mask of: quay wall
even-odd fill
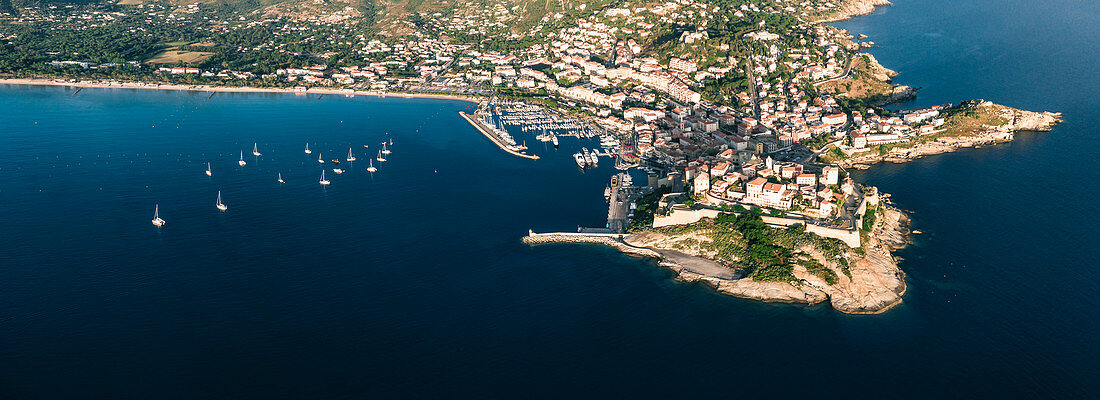
[[[537,233],[529,232],[529,235],[522,238],[522,241],[527,244],[562,243],[583,243],[600,244],[615,248],[625,253],[661,259],[661,255],[655,251],[650,249],[631,246],[621,241],[623,234],[592,234],[561,232],[555,233]]]
[[[540,158],[539,156],[522,153],[511,149],[510,146],[503,142],[495,133],[491,132],[472,116],[460,111],[459,113],[463,118],[477,129],[481,133],[503,150],[510,154],[529,159],[536,160]]]

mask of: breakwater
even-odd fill
[[[522,241],[527,244],[564,243],[583,243],[600,244],[615,248],[625,253],[647,257],[662,258],[661,254],[653,250],[629,245],[623,242],[624,234],[575,233],[567,232],[543,233],[535,233],[530,230],[528,235],[523,237]]]
[[[497,135],[475,118],[470,115],[460,111],[459,114],[468,122],[472,125],[487,138],[503,150],[510,154],[529,159],[538,160],[540,156],[527,154],[514,150],[511,146],[506,143]]]

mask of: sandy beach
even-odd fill
[[[300,90],[292,88],[272,88],[238,87],[199,85],[180,85],[132,82],[110,81],[98,81],[94,82],[82,81],[71,82],[59,79],[0,79],[0,84],[23,85],[43,85],[88,88],[110,88],[133,89],[197,91],[207,92],[246,93],[276,93],[322,95],[370,96],[382,98],[390,97],[409,98],[421,98],[455,100],[476,103],[480,102],[480,98],[451,95],[412,93],[365,91],[358,91],[350,89],[324,88],[310,88],[306,90]]]

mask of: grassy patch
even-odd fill
[[[870,59],[864,56],[854,58],[851,64],[851,78],[836,81],[828,82],[819,86],[818,90],[823,93],[833,93],[852,98],[870,98],[878,96],[889,96],[892,91],[892,85],[885,81],[876,78],[871,66]]]
[[[208,59],[215,54],[211,52],[181,51],[177,50],[166,50],[147,62],[154,64],[175,64],[179,63],[190,64],[198,64]]]
[[[710,241],[693,241],[689,243],[711,254],[718,260],[740,265],[748,276],[757,281],[784,282],[798,282],[792,271],[795,265],[801,265],[830,284],[836,283],[836,273],[800,250],[808,245],[829,259],[842,259],[842,271],[848,274],[846,270],[847,263],[842,256],[848,247],[838,240],[826,238],[806,232],[804,225],[787,228],[774,228],[766,225],[757,213],[746,212],[739,215],[731,214],[720,214],[716,219],[706,219],[692,224],[648,229],[655,232],[671,235],[694,235],[704,237]]]
[[[969,105],[966,104],[950,108],[944,111],[943,115],[945,119],[945,131],[933,136],[952,137],[963,137],[980,135],[989,129],[990,126],[999,126],[1010,122],[1006,117],[1002,116],[999,109],[995,106],[987,106]]]

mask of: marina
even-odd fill
[[[626,170],[638,165],[624,160],[633,156],[622,146],[623,140],[613,132],[604,130],[600,127],[579,119],[564,116],[546,107],[513,100],[503,100],[494,98],[479,104],[478,111],[471,115],[463,114],[463,117],[497,145],[509,153],[526,158],[537,159],[537,155],[528,154],[523,151],[529,149],[524,138],[519,144],[507,128],[515,128],[522,134],[530,134],[535,141],[552,144],[555,150],[560,146],[560,137],[572,137],[577,139],[583,144],[591,143],[594,149],[583,148],[572,155],[577,166],[583,170],[594,168],[599,165],[599,157],[614,158],[615,169]]]
[[[507,153],[528,159],[537,160],[540,156],[528,154],[522,152],[526,147],[517,146],[515,140],[507,133],[505,129],[497,125],[493,120],[493,115],[487,112],[482,112],[480,110],[471,115],[460,111],[459,115],[473,126],[487,138]]]

